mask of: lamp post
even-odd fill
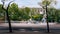
[[[3,8],[6,12],[7,22],[8,20],[9,26],[9,32],[13,32],[12,31],[11,23],[9,18],[8,11],[10,4],[14,1],[9,2],[9,3],[6,9],[4,8],[5,0],[1,0],[3,4],[2,6],[2,10]]]

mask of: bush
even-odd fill
[[[39,14],[35,15],[34,16],[33,14],[32,19],[37,21],[41,21],[43,17],[43,15]]]

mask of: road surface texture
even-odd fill
[[[28,23],[30,24],[22,23],[11,23],[13,31],[13,33],[9,33],[8,26],[9,28],[8,23],[1,23],[0,26],[0,34],[60,34],[60,24],[54,23],[49,23],[50,33],[47,33],[47,32],[46,28],[47,30],[47,26],[46,25],[48,24],[44,23],[34,24]]]

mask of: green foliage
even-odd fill
[[[46,9],[46,5],[49,7],[53,5],[54,4],[55,4],[56,6],[57,2],[56,0],[42,0],[42,2],[38,4],[44,9]],[[55,6],[53,6],[53,7],[54,7]]]
[[[21,20],[26,20],[30,19],[29,12],[30,14],[30,8],[26,7],[20,10],[20,14],[21,12],[20,17],[23,19]]]
[[[46,6],[47,3],[47,7],[48,6],[54,3],[55,4],[56,4],[56,0],[42,0],[41,4],[42,2],[42,5]]]
[[[32,19],[37,21],[41,21],[43,17],[43,15],[39,14],[35,15],[34,16],[33,14]]]
[[[25,21],[25,20],[29,20],[30,18],[33,17],[34,20],[41,20],[42,19],[42,15],[38,14],[35,15],[35,14],[33,14],[35,12],[30,10],[30,8],[26,7],[25,8],[18,8],[18,5],[16,4],[15,3],[11,4],[11,6],[9,7],[9,15],[11,20],[19,20],[19,21],[24,20]],[[31,16],[30,16],[30,13],[31,13]],[[32,15],[34,15],[32,16]],[[35,17],[36,16],[36,17]]]
[[[11,20],[18,20],[18,15],[19,17],[18,12],[18,5],[15,3],[11,4],[11,6],[9,8],[8,13],[10,17]]]
[[[29,15],[30,9],[28,7],[21,9],[23,8],[19,9],[17,4],[15,3],[11,4],[11,6],[9,8],[9,12],[8,10],[11,21],[12,20],[19,20],[19,21],[23,20],[27,20],[31,17]]]
[[[51,22],[60,22],[60,10],[58,9],[52,8],[48,8],[48,21]]]
[[[49,14],[47,14],[48,16],[47,15],[48,19],[47,17],[48,22],[57,22],[57,17],[58,19],[57,15],[58,15],[56,10],[58,10],[54,8],[50,8],[48,7],[54,3],[55,5],[56,3],[56,1],[54,0],[42,0],[41,5],[42,3],[42,8],[44,9],[49,8],[47,10],[49,11],[45,12]],[[46,8],[46,6],[47,6],[47,7]]]
[[[4,15],[5,17],[5,12],[2,8],[2,4],[0,4],[0,19],[4,20],[5,19]]]
[[[55,15],[56,13],[57,22],[60,23],[60,9],[57,9]]]
[[[46,6],[46,4],[49,5],[51,4],[51,1],[49,0],[43,0],[42,3],[42,4]]]
[[[30,8],[26,7],[25,8],[26,15],[27,13],[29,15],[30,10],[31,12]]]

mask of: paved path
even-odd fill
[[[30,27],[34,28],[35,27],[36,28],[41,27],[45,28],[43,27],[48,27],[46,26],[47,24],[46,23],[42,23],[34,24],[28,23],[30,24],[22,23],[11,23],[12,27]],[[55,23],[49,23],[49,27],[60,27],[59,23],[58,25]],[[8,24],[9,23],[1,23],[0,26],[3,27],[9,27]]]
[[[45,23],[33,24],[29,23],[31,24],[21,23],[11,23],[12,27],[19,28],[25,28],[23,27],[28,28],[28,27],[33,28],[45,28],[46,29],[47,28],[47,24]],[[51,29],[60,29],[60,24],[53,23],[49,23],[50,30]],[[2,27],[9,27],[8,24],[9,23],[1,23],[0,25],[0,29]]]

